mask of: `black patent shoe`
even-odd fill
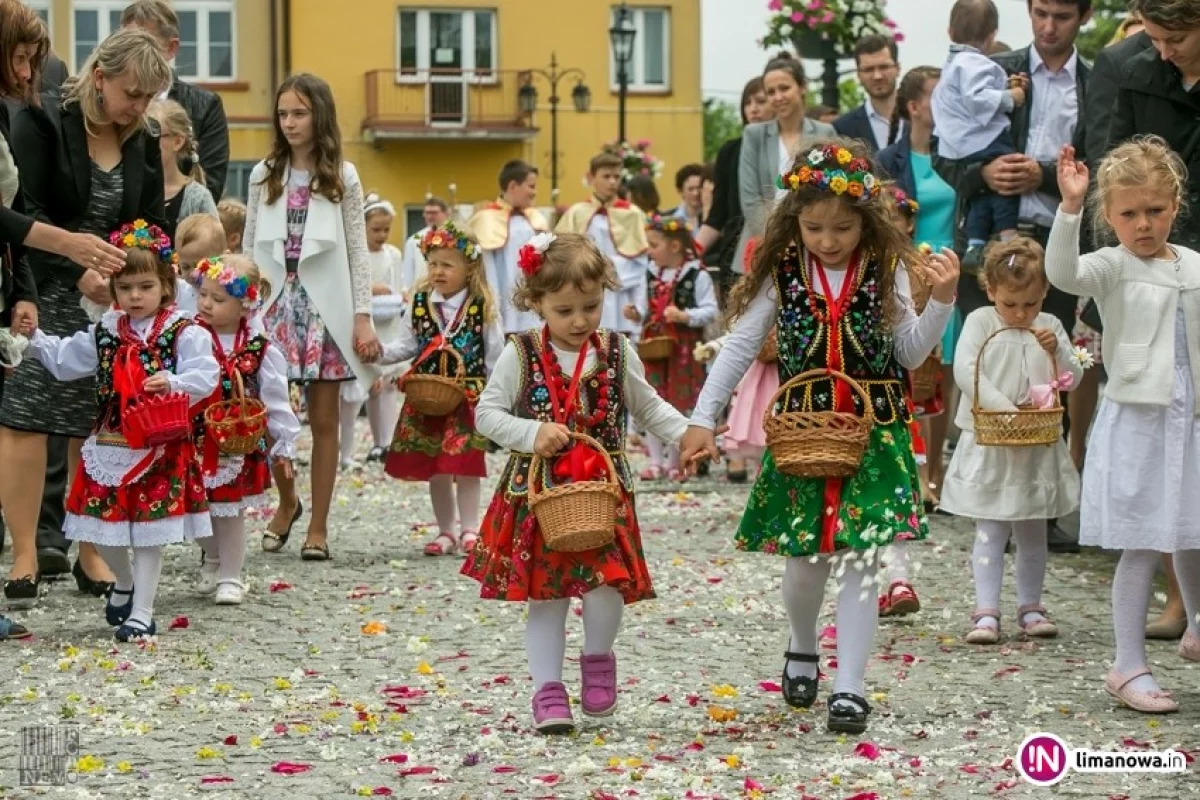
[[[73,566],[72,571],[79,592],[97,597],[108,597],[115,585],[111,582],[97,581],[90,578],[82,566],[81,561],[77,558]]]
[[[867,730],[867,722],[871,709],[865,698],[855,694],[842,692],[831,695],[828,701],[828,716],[827,727],[830,732],[861,734]]]
[[[815,677],[789,677],[787,670],[787,663],[794,661],[815,664],[819,664],[819,656],[814,654],[803,654],[786,651],[785,656],[785,666],[782,676],[782,692],[786,703],[795,708],[809,708],[816,700],[820,675],[819,666]]]
[[[4,595],[10,608],[19,609],[26,609],[31,608],[35,605],[38,598],[41,579],[40,575],[27,575],[17,579],[6,580],[3,587]]]

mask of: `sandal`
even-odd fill
[[[0,641],[9,640],[20,640],[30,638],[33,634],[26,627],[10,619],[3,615],[0,615]]]
[[[431,541],[424,546],[424,555],[434,557],[454,554],[459,544],[459,542],[452,533],[445,532],[441,532]]]
[[[329,561],[331,557],[327,544],[311,544],[306,542],[301,549],[301,557],[303,561]]]
[[[1144,713],[1153,714],[1173,713],[1179,710],[1179,704],[1171,696],[1171,692],[1162,690],[1146,692],[1129,689],[1128,685],[1135,679],[1143,675],[1151,674],[1150,668],[1143,668],[1127,675],[1122,675],[1114,670],[1110,672],[1106,678],[1105,685],[1106,692],[1131,709]]]
[[[819,682],[821,674],[819,667],[820,660],[818,655],[797,653],[785,650],[785,667],[781,679],[783,697],[788,705],[795,708],[810,708],[815,701],[818,691]],[[787,664],[793,661],[807,663],[818,664],[817,674],[813,677],[804,676],[790,677],[787,672]]]
[[[263,533],[261,545],[263,551],[270,553],[279,552],[286,545],[294,526],[299,520],[303,514],[304,508],[302,501],[298,501],[296,510],[284,533],[278,534],[269,530]]]
[[[981,609],[972,614],[971,618],[974,628],[965,635],[965,642],[972,644],[984,644],[988,645],[998,643],[1000,639],[1000,632],[999,628],[1000,612],[995,609]],[[991,617],[997,620],[997,627],[977,624],[985,617]]]
[[[478,533],[474,531],[464,531],[461,535],[459,542],[459,546],[464,555],[470,556],[478,543],[479,537]]]
[[[1059,632],[1057,627],[1050,619],[1045,607],[1037,603],[1018,607],[1018,627],[1025,636],[1037,638],[1056,638]],[[1026,625],[1025,616],[1030,613],[1038,613],[1044,618]]]
[[[828,709],[827,729],[831,732],[861,734],[867,730],[867,720],[871,709],[865,698],[852,693],[840,692],[830,696],[827,703]],[[851,703],[856,708],[848,708],[844,703]]]
[[[920,601],[914,589],[906,580],[896,580],[891,583],[886,593],[879,597],[879,613],[880,617],[893,616],[901,616],[918,612],[920,608]]]

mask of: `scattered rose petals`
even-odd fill
[[[407,763],[409,757],[407,754],[397,753],[381,757],[379,760],[382,763],[393,763],[398,764]]]
[[[204,776],[200,778],[200,782],[202,785],[215,784],[219,784],[234,783],[234,778],[227,776]]]
[[[397,773],[402,777],[430,774],[436,772],[436,768],[432,766],[416,766],[403,769]]]
[[[181,615],[174,618],[169,624],[168,630],[187,629],[190,624],[189,618]]]
[[[301,774],[312,770],[312,765],[301,763],[280,761],[275,763],[270,767],[270,771],[278,774],[289,775]]]
[[[781,685],[772,681],[762,681],[758,684],[761,690],[767,692],[781,692]]]
[[[277,593],[286,591],[292,588],[291,584],[285,581],[274,581],[269,586],[269,593]]]
[[[223,740],[223,744],[227,746],[232,746],[237,745],[238,741],[237,735],[229,735]]]
[[[872,761],[877,760],[881,754],[879,747],[873,743],[864,741],[858,743],[854,750],[854,754]]]

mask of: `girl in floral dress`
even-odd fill
[[[838,672],[828,704],[829,730],[858,733],[865,730],[870,709],[865,697],[864,674],[877,624],[876,551],[902,537],[921,539],[927,535],[908,424],[904,369],[918,367],[935,347],[951,311],[959,265],[950,251],[922,258],[892,220],[869,159],[859,144],[837,141],[802,152],[780,182],[788,191],[776,206],[750,271],[734,290],[728,313],[739,321],[712,367],[683,443],[682,461],[706,453],[715,458],[714,422],[774,325],[778,330],[778,368],[782,383],[805,371],[836,369],[856,380],[869,395],[875,421],[861,466],[849,478],[800,478],[781,473],[768,452],[735,539],[739,549],[785,556],[783,598],[792,631],[782,681],[785,701],[796,707],[811,707],[818,690],[817,623],[828,575],[835,569],[840,581],[836,619]],[[861,399],[843,382],[821,377],[783,399],[787,410],[863,412]],[[933,288],[925,313],[917,317],[911,298],[909,268],[921,270]]]
[[[453,413],[440,417],[425,416],[405,402],[385,464],[387,474],[400,480],[427,481],[439,533],[423,550],[429,556],[449,555],[459,548],[469,554],[478,538],[481,479],[486,476],[487,439],[475,430],[475,403],[502,349],[504,338],[494,300],[485,278],[479,246],[466,233],[450,222],[428,230],[420,245],[428,269],[412,298],[411,324],[400,326],[397,339],[386,344],[382,364],[394,364],[416,358],[410,372],[437,374],[441,368],[441,350],[449,349],[461,356],[469,396]],[[458,360],[446,357],[447,370],[454,371]]]
[[[515,335],[505,347],[479,403],[477,421],[480,432],[512,452],[486,514],[480,540],[461,571],[481,583],[481,598],[529,603],[525,642],[534,686],[532,709],[535,729],[542,733],[566,733],[574,726],[566,689],[562,682],[566,622],[571,598],[581,598],[585,639],[580,662],[582,676],[581,709],[588,717],[613,714],[617,703],[616,655],[612,652],[625,604],[655,597],[643,555],[633,496],[633,479],[623,448],[628,414],[647,431],[667,442],[678,442],[687,421],[650,387],[634,348],[621,333],[599,329],[606,292],[620,287],[613,265],[590,239],[580,234],[538,234],[521,252],[520,265],[526,277],[515,299],[519,309],[536,311],[546,326]],[[611,454],[620,488],[613,542],[597,549],[570,553],[550,551],[528,502],[529,481],[538,480],[540,486],[600,478],[605,469],[596,451],[572,440],[571,431],[585,431]],[[548,460],[538,476],[529,476],[534,452]]]
[[[143,428],[125,424],[134,407],[154,397],[184,393],[181,419],[186,420],[188,399],[194,404],[210,396],[219,382],[210,336],[174,306],[176,259],[169,240],[159,228],[139,220],[114,233],[109,240],[129,253],[124,268],[109,280],[116,307],[87,329],[65,339],[36,332],[28,351],[60,382],[95,375],[99,413],[94,429],[82,447],[83,460],[69,493],[64,531],[69,539],[94,543],[116,578],[105,612],[107,623],[117,627],[115,638],[122,642],[156,634],[153,610],[161,571],[163,545],[209,537],[212,531],[199,462],[188,436],[155,446],[147,442]]]
[[[201,259],[192,277],[198,292],[198,323],[210,334],[221,371],[221,383],[210,399],[214,403],[236,398],[235,384],[240,384],[245,398],[262,401],[267,411],[266,431],[271,437],[270,457],[289,475],[300,425],[290,405],[286,362],[281,353],[251,321],[265,292],[256,265],[241,255]],[[197,414],[197,430],[214,536],[203,540],[204,560],[197,588],[202,595],[214,595],[216,605],[237,605],[243,601],[244,587],[241,578],[246,546],[245,509],[263,505],[270,482],[270,469],[266,439],[260,442],[257,450],[245,455],[224,455],[215,439],[207,433],[203,413]]]
[[[682,220],[654,215],[647,226],[648,254],[654,266],[648,273],[648,298],[649,320],[643,330],[643,337],[669,335],[675,342],[668,360],[647,362],[646,377],[662,398],[683,414],[690,414],[705,378],[705,368],[692,357],[696,346],[701,343],[704,328],[716,318],[719,310],[715,290],[710,276],[696,256],[691,234]],[[678,452],[651,435],[647,440],[651,465],[639,476],[644,480],[658,480],[667,472],[673,480],[685,480],[685,474],[677,468]],[[641,313],[632,304],[624,310],[630,321],[641,322]]]

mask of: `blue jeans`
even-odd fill
[[[989,190],[969,200],[965,225],[965,230],[968,241],[980,240],[985,241],[1001,231],[1016,229],[1019,215],[1020,197],[999,195]],[[969,155],[965,160],[970,163],[978,163],[983,166],[1003,155],[1014,153],[1015,147],[1010,128],[1006,129],[983,150]]]

